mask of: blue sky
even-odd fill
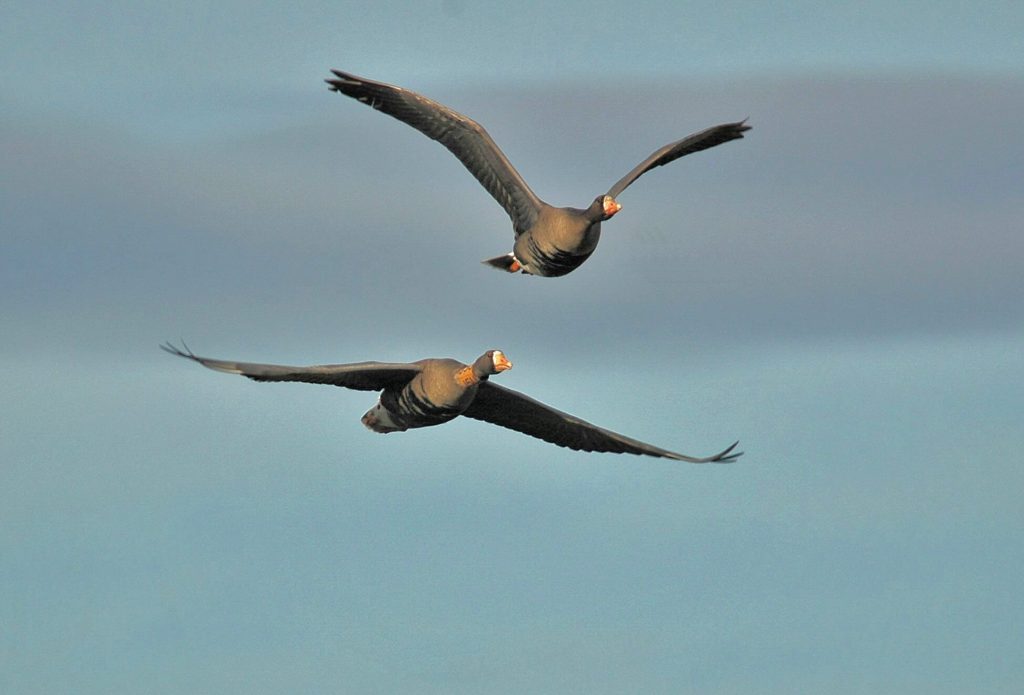
[[[451,0],[404,9],[343,3],[272,5],[5,3],[0,11],[0,68],[7,96],[0,114],[0,355],[0,690],[7,692],[810,692],[1010,692],[1023,684],[1021,450],[1024,443],[1024,303],[1021,181],[1024,140],[1013,120],[1024,108],[1024,11],[1015,3],[869,3],[848,9],[808,3],[631,3],[482,5]],[[382,438],[358,423],[373,395],[299,384],[259,385],[170,359],[155,346],[180,337],[208,356],[293,364],[450,356],[467,360],[498,346],[517,364],[500,382],[600,424],[671,449],[703,455],[739,438],[747,454],[734,466],[690,466],[632,457],[578,454],[471,420]],[[561,280],[503,276],[477,263],[509,248],[509,220],[450,153],[404,125],[328,92],[321,81],[332,66],[417,89],[482,121],[539,195],[555,204],[584,205],[660,144],[715,123],[749,116],[749,137],[649,173],[620,197],[624,206],[586,266]]]

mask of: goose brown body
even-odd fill
[[[511,217],[516,238],[512,252],[485,260],[487,264],[503,270],[543,276],[561,276],[573,271],[594,252],[600,237],[600,224],[614,215],[622,208],[615,198],[645,172],[686,155],[739,138],[751,127],[742,122],[720,124],[668,144],[655,151],[584,209],[550,206],[536,195],[483,127],[468,117],[413,91],[332,69],[334,77],[326,80],[332,90],[356,99],[409,125],[442,144],[457,157]]]
[[[293,381],[326,384],[361,390],[381,392],[378,403],[362,417],[363,424],[374,431],[384,433],[443,424],[461,415],[499,425],[560,446],[584,451],[637,454],[697,463],[728,463],[740,456],[742,452],[732,453],[737,443],[710,457],[693,457],[660,448],[597,426],[510,389],[491,383],[489,377],[511,368],[512,364],[500,350],[489,350],[469,365],[452,359],[427,359],[409,363],[368,362],[300,367],[219,360],[197,356],[185,346],[181,349],[166,343],[160,347],[171,354],[189,359],[213,370],[242,375],[257,381]]]
[[[543,203],[538,213],[537,223],[531,230],[516,237],[511,255],[483,261],[500,269],[516,271],[514,267],[505,267],[506,262],[518,263],[523,273],[552,277],[565,275],[579,267],[596,249],[601,233],[601,222],[608,218],[603,211],[602,201],[598,199],[586,210],[571,208],[556,208]]]
[[[406,384],[386,387],[382,392],[377,404],[363,416],[362,421],[365,426],[377,432],[384,433],[441,424],[461,415],[475,398],[479,384],[491,374],[496,373],[495,353],[504,361],[501,351],[492,351],[485,354],[472,365],[466,365],[456,360],[446,358],[422,360],[412,363],[418,367],[417,372]],[[511,368],[506,360],[501,370]]]

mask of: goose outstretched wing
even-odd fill
[[[713,456],[701,458],[689,456],[657,447],[594,425],[572,415],[560,411],[518,392],[489,382],[480,383],[475,399],[463,413],[467,417],[485,421],[535,437],[556,445],[584,451],[595,452],[626,453],[659,457],[694,463],[730,463],[743,453],[731,453],[738,443]]]

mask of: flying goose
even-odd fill
[[[448,148],[468,169],[511,217],[516,237],[512,253],[482,261],[502,270],[542,276],[561,276],[573,271],[593,253],[599,241],[601,222],[609,219],[621,209],[616,197],[639,177],[653,168],[667,164],[682,156],[740,138],[750,128],[744,121],[717,125],[659,148],[584,209],[552,207],[537,197],[483,127],[470,118],[410,90],[360,77],[340,70],[331,70],[335,77],[325,80],[332,90],[354,98],[411,126]]]
[[[489,376],[511,369],[512,364],[500,350],[488,350],[469,365],[452,359],[425,359],[410,363],[369,362],[301,367],[224,361],[197,356],[183,343],[184,350],[169,343],[159,346],[166,352],[195,361],[213,370],[242,375],[257,381],[295,381],[326,384],[367,391],[382,391],[377,404],[362,416],[361,423],[375,432],[386,433],[442,424],[461,415],[495,424],[574,450],[645,455],[695,463],[730,463],[743,453],[731,453],[738,442],[718,454],[703,458],[692,457],[656,447],[599,427],[539,402],[525,395],[489,382]]]

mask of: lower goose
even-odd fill
[[[160,347],[169,353],[195,361],[213,370],[242,375],[257,381],[295,381],[325,384],[366,391],[382,391],[377,404],[362,416],[362,424],[376,432],[385,433],[442,424],[460,415],[496,424],[560,446],[582,451],[637,454],[695,463],[730,463],[743,453],[732,453],[738,442],[718,454],[701,458],[676,453],[615,433],[553,408],[520,393],[489,382],[489,377],[511,368],[512,364],[500,350],[489,350],[468,365],[452,359],[425,359],[410,363],[369,362],[301,367],[224,361],[197,356],[184,344],[182,350],[169,343]]]

